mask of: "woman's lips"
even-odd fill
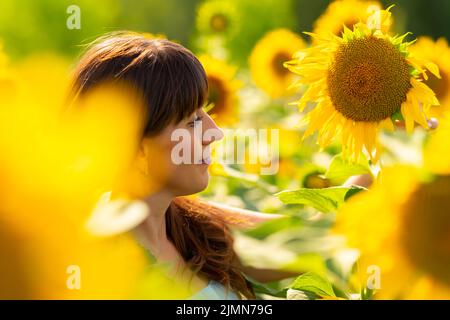
[[[203,158],[202,160],[202,164],[204,164],[209,165],[211,162],[211,158],[207,157],[209,158]]]

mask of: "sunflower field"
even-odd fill
[[[209,82],[209,101],[205,109],[224,132],[224,139],[214,145],[208,188],[195,196],[208,201],[284,217],[263,222],[250,229],[232,229],[235,250],[243,264],[250,268],[267,269],[290,275],[281,280],[261,282],[248,277],[258,299],[314,300],[319,299],[355,300],[378,299],[450,299],[450,45],[450,2],[445,0],[374,1],[354,0],[163,0],[159,1],[117,0],[88,1],[4,0],[0,1],[0,299],[181,299],[187,296],[185,288],[164,275],[164,268],[149,268],[148,259],[129,232],[142,215],[141,201],[133,202],[125,219],[99,209],[107,199],[104,193],[133,156],[139,131],[139,112],[135,112],[132,92],[103,88],[81,102],[79,108],[66,108],[72,72],[85,46],[102,34],[124,29],[180,43],[192,51],[204,67]],[[117,200],[116,209],[125,204]]]

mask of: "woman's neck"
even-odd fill
[[[150,212],[147,218],[139,225],[135,229],[136,237],[137,235],[139,241],[156,256],[160,256],[165,244],[167,244],[168,240],[166,230],[166,222],[165,218],[166,212],[173,198],[173,195],[166,191],[160,191],[149,196],[144,200],[150,209]]]

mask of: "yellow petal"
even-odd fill
[[[412,113],[410,109],[411,107],[409,104],[409,102],[403,102],[401,106],[401,112],[405,121],[406,131],[411,134],[414,128],[414,121]]]
[[[322,111],[323,100],[310,112],[308,114],[305,119],[305,123],[306,121],[308,123],[308,127],[306,131],[305,131],[303,135],[303,139],[304,139],[309,136],[321,127],[324,121]]]
[[[424,66],[434,75],[438,78],[441,79],[441,78],[438,66],[435,64],[431,62],[426,62]]]
[[[426,74],[425,70],[422,68],[421,63],[417,58],[411,56],[406,59],[408,63],[412,65],[419,73],[421,73],[425,80],[428,80],[428,76]]]
[[[428,103],[432,105],[439,105],[439,102],[436,97],[434,92],[425,84],[413,78],[411,78],[411,85],[413,86],[413,90],[412,88],[409,93],[411,93],[415,95],[422,103]]]
[[[390,131],[394,131],[395,130],[394,125],[391,119],[392,118],[387,118],[383,120],[379,123],[380,128]]]
[[[410,105],[414,120],[427,130],[429,128],[427,120],[420,104],[419,101],[415,100],[410,101]]]

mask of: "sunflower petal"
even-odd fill
[[[412,114],[415,121],[420,124],[423,128],[428,129],[428,123],[425,115],[419,102],[420,101],[414,100],[413,99],[410,103]]]
[[[435,64],[431,62],[426,62],[424,66],[434,75],[438,78],[441,79],[441,78],[438,66]]]
[[[385,118],[387,119],[382,120],[379,125],[382,128],[386,130],[391,131],[391,132],[395,130],[394,125],[391,119],[389,118]]]
[[[411,111],[411,107],[409,101],[402,103],[401,108],[401,112],[403,117],[405,121],[406,131],[411,134],[414,128],[414,119]]]

